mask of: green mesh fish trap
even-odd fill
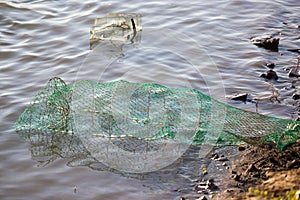
[[[102,83],[86,80],[77,81],[72,85],[66,85],[64,81],[59,78],[53,78],[38,93],[16,122],[16,130],[24,132],[41,132],[49,134],[66,134],[79,135],[83,137],[95,137],[113,140],[117,144],[121,144],[125,150],[137,150],[137,146],[142,149],[150,147],[154,149],[156,145],[160,145],[168,141],[174,141],[199,145],[210,143],[217,145],[230,145],[245,142],[255,145],[260,145],[267,142],[275,142],[277,147],[282,150],[286,146],[296,141],[299,137],[300,123],[292,120],[276,118],[242,110],[217,101],[195,89],[183,88],[172,88],[154,83],[148,83],[144,84],[121,81]]]

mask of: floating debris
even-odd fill
[[[90,41],[91,47],[95,42],[99,41],[108,41],[125,43],[131,43],[139,41],[141,37],[137,37],[139,32],[142,30],[141,18],[141,14],[129,13],[122,13],[118,14],[109,14],[103,17],[95,19],[93,27],[90,30]]]

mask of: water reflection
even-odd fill
[[[183,155],[183,156],[178,159],[165,168],[153,172],[141,173],[130,173],[114,169],[100,162],[95,158],[91,154],[87,149],[81,139],[81,138],[73,134],[64,134],[56,132],[55,133],[37,132],[32,131],[28,132],[24,131],[19,131],[18,133],[23,139],[29,143],[29,150],[31,153],[32,159],[36,161],[39,167],[44,167],[61,158],[68,160],[67,166],[72,167],[84,166],[97,171],[110,171],[126,177],[135,178],[144,180],[146,184],[148,180],[153,187],[153,181],[156,181],[154,185],[159,185],[159,187],[166,187],[171,185],[179,187],[185,185],[194,179],[199,179],[201,176],[201,167],[209,165],[209,158],[205,158],[199,159],[199,152],[201,147],[190,146]],[[98,148],[105,148],[104,145]],[[114,159],[123,159],[117,157]],[[120,142],[116,140],[115,143]]]

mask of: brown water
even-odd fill
[[[132,178],[91,166],[69,167],[68,160],[57,157],[47,165],[30,153],[30,145],[15,132],[13,124],[40,88],[51,78],[57,76],[62,78],[68,83],[81,79],[96,79],[104,81],[119,79],[133,80],[138,82],[153,81],[163,83],[170,86],[194,87],[221,100],[226,101],[218,91],[225,91],[225,95],[246,92],[255,97],[271,96],[274,88],[279,90],[281,103],[266,101],[259,104],[259,112],[277,117],[296,118],[297,102],[291,98],[299,86],[296,82],[296,89],[291,88],[291,84],[294,79],[288,78],[287,73],[283,68],[296,64],[297,53],[286,51],[291,48],[300,48],[300,22],[299,18],[300,4],[299,0],[255,1],[222,0],[214,1],[146,1],[83,1],[69,1],[0,1],[0,72],[1,87],[0,108],[1,133],[0,160],[0,199],[150,199],[179,199],[180,193],[173,191],[190,181],[184,177],[192,177],[189,171],[202,163],[186,157],[187,164],[178,162],[178,166],[171,167],[167,176],[164,172],[153,173],[145,177]],[[105,51],[100,50],[98,66],[91,57],[98,51],[90,51],[89,30],[95,18],[111,13],[120,13],[122,12],[137,12],[142,14],[143,27],[141,42],[118,50],[122,55],[114,59],[113,63],[108,65],[101,64]],[[256,47],[249,42],[251,37],[270,34],[280,38],[279,52],[274,52]],[[274,62],[276,66],[275,70],[279,76],[279,81],[266,81],[259,77],[267,69],[264,64]],[[255,103],[227,102],[233,105],[248,110],[255,111]],[[77,185],[77,192],[72,191]],[[99,71],[104,73],[98,76]]]

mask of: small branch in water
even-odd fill
[[[132,17],[131,20],[131,21],[134,32],[136,32],[136,28],[135,23]]]
[[[133,18],[131,18],[131,20],[133,31],[133,36],[131,40],[132,44],[133,42],[134,37],[135,38],[137,31],[136,30],[136,26]]]
[[[298,60],[296,68],[296,72],[298,72],[299,68],[300,60],[300,56],[297,57]]]

